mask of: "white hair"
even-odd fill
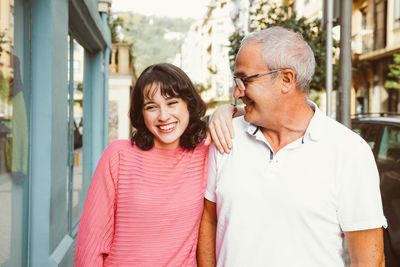
[[[290,68],[296,73],[295,82],[300,91],[307,92],[314,73],[315,65],[315,61],[314,54],[309,45],[304,40],[301,34],[294,32],[278,26],[274,26],[264,30],[250,33],[244,37],[240,45],[240,49],[248,43],[255,42],[261,45],[261,53],[263,61],[266,63],[270,70],[282,68]]]

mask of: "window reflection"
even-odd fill
[[[400,251],[400,170],[400,127],[390,126],[385,126],[383,130],[377,161],[381,180],[380,185],[383,208],[389,227],[384,230],[384,240],[385,256],[389,263],[398,257],[395,255],[395,251]]]
[[[364,124],[363,123],[359,124],[355,123],[352,128],[354,132],[355,132],[361,136],[369,145],[372,151],[373,150],[375,149],[376,142],[378,138],[379,132],[379,127],[378,125],[374,125]]]
[[[13,42],[12,26],[8,17],[12,11],[11,4],[1,1],[0,11],[5,8],[10,11],[0,13],[0,197],[2,204],[0,207],[0,213],[5,216],[0,216],[1,237],[0,242],[0,264],[2,264],[10,257],[11,233],[11,203],[12,181],[11,168],[12,170],[12,141],[13,89],[13,68],[12,64],[13,48]]]
[[[79,213],[79,197],[82,187],[82,155],[83,157],[82,149],[83,125],[84,127],[83,118],[83,74],[84,54],[84,50],[82,46],[74,40],[74,121],[76,129],[74,135],[74,151],[74,164],[73,187],[73,207],[72,220],[74,225],[78,221]]]
[[[68,65],[73,64],[72,73],[69,73],[69,84],[72,77],[73,95],[73,105],[70,101],[68,104],[69,116],[70,124],[71,122],[70,134],[73,139],[73,145],[71,145],[70,150],[72,154],[72,161],[70,167],[69,165],[68,179],[70,181],[68,189],[72,193],[69,193],[68,204],[70,217],[69,218],[72,227],[79,221],[79,197],[82,187],[82,158],[83,154],[82,151],[83,129],[84,125],[83,118],[83,78],[84,50],[82,46],[74,40],[73,43],[73,49],[72,62],[70,57],[68,60]]]
[[[14,0],[0,1],[0,117],[0,224],[0,266],[19,266],[23,265],[23,255],[26,248],[26,241],[24,227],[27,216],[26,193],[28,162],[28,137],[27,110],[25,101],[22,71],[21,53],[23,44],[15,44],[14,39],[15,34],[22,35],[22,26],[21,22],[17,28],[14,24]],[[14,25],[17,29],[14,33]]]

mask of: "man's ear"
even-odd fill
[[[295,87],[295,72],[291,69],[286,69],[282,70],[280,75],[281,75],[282,93],[287,93],[294,89]]]

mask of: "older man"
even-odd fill
[[[355,133],[323,114],[314,103],[307,100],[306,95],[315,67],[315,59],[312,51],[301,35],[280,27],[273,27],[266,30],[252,33],[244,38],[237,56],[234,77],[236,84],[234,96],[245,104],[245,116],[233,120],[235,136],[230,154],[221,154],[212,145],[209,156],[209,178],[206,193],[205,207],[201,223],[198,248],[198,266],[225,266],[229,267],[278,266],[344,266],[342,240],[344,235],[348,241],[351,262],[355,266],[384,266],[382,226],[387,227],[383,213],[379,189],[379,178],[375,162],[369,146]]]

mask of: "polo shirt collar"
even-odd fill
[[[307,100],[308,104],[312,109],[314,112],[314,114],[308,126],[304,135],[304,139],[309,139],[315,141],[316,141],[320,140],[321,136],[321,130],[323,126],[322,123],[324,115],[319,109],[315,103],[309,100]],[[247,129],[247,133],[251,135],[256,137],[256,139],[266,141],[264,136],[262,135],[261,131],[261,127],[255,125],[250,123],[248,123]]]
[[[304,138],[308,138],[313,141],[317,141],[321,139],[322,136],[321,131],[323,128],[323,117],[325,116],[319,109],[315,103],[309,100],[308,99],[308,104],[310,107],[314,112],[314,113],[313,117],[312,117],[304,135]]]
[[[257,132],[262,130],[260,128],[260,127],[255,125],[251,123],[246,123],[248,124],[247,128],[247,132],[251,135],[256,136]]]

